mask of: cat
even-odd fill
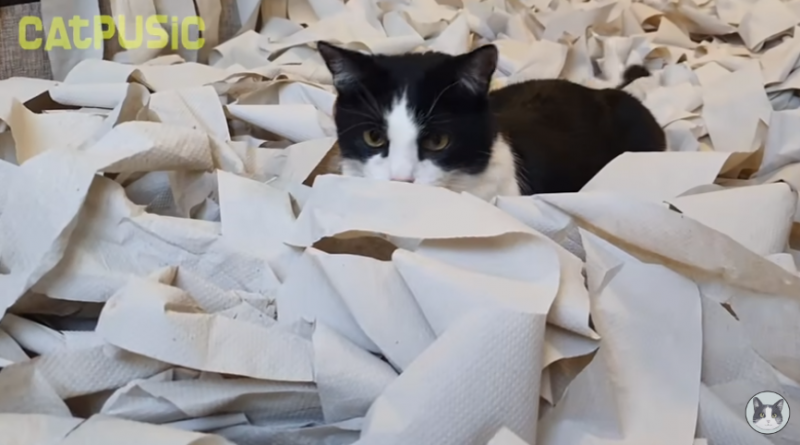
[[[368,55],[320,41],[317,47],[332,76],[334,88],[338,94],[334,109],[343,175],[440,186],[459,192],[465,191],[486,200],[494,197],[578,191],[613,158],[625,151],[663,151],[666,146],[665,134],[649,110],[634,97],[618,89],[593,89],[560,79],[524,81],[490,92],[490,84],[497,65],[498,51],[494,45],[487,45],[457,56],[434,52],[393,55]],[[643,66],[627,68],[621,87],[639,77],[651,75]]]
[[[758,397],[754,397],[753,402],[754,411],[752,421],[753,424],[764,430],[772,430],[778,428],[782,424],[783,420],[782,412],[785,401],[782,399],[771,405],[763,404]]]

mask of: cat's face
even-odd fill
[[[318,48],[332,74],[338,96],[334,110],[344,175],[408,182],[465,190],[470,188],[470,182],[488,168],[496,135],[488,99],[489,85],[498,60],[495,46],[484,46],[464,55],[454,56],[438,53],[407,54],[394,56],[370,56],[319,42]]]
[[[783,399],[771,405],[763,404],[756,396],[753,401],[754,411],[752,422],[761,429],[770,430],[778,428],[783,422],[782,412],[784,401]]]

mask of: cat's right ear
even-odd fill
[[[372,63],[370,57],[361,53],[336,46],[320,40],[317,44],[318,50],[325,63],[332,75],[334,87],[340,91],[344,90],[360,81]]]
[[[492,77],[497,67],[499,53],[497,47],[491,44],[480,47],[468,53],[457,56],[456,58],[459,62],[458,76],[461,84],[474,94],[484,94],[488,93],[491,83]]]
[[[757,398],[759,397],[754,397],[753,402],[754,409],[758,409],[761,408],[762,404],[762,402]]]

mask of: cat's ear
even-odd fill
[[[498,61],[498,51],[496,46],[490,44],[482,46],[468,53],[457,56],[458,64],[458,76],[459,80],[464,87],[476,94],[484,94],[488,93],[492,77],[496,69]]]
[[[334,87],[340,91],[346,89],[360,81],[366,73],[373,65],[371,58],[364,54],[336,46],[326,42],[321,41],[317,43],[317,47],[320,54],[332,75]]]
[[[762,402],[757,398],[759,397],[754,397],[753,402],[754,409],[758,409],[761,408],[762,404]]]
[[[784,403],[784,399],[781,399],[773,405],[779,412],[782,411]]]

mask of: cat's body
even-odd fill
[[[497,49],[492,46],[485,46],[465,55],[453,56],[437,53],[408,54],[396,56],[370,56],[321,43],[318,48],[332,73],[338,95],[335,110],[343,174],[440,186],[456,191],[466,191],[486,200],[496,196],[577,191],[613,158],[625,151],[659,151],[665,148],[664,133],[649,111],[637,99],[618,89],[595,90],[563,80],[536,80],[511,85],[490,93],[489,84],[497,62]],[[626,72],[626,83],[647,73],[635,68]]]
[[[777,429],[783,422],[783,418],[782,411],[785,401],[782,399],[770,405],[762,403],[758,397],[754,397],[753,402],[754,411],[752,421],[753,424],[764,430],[770,430]]]

